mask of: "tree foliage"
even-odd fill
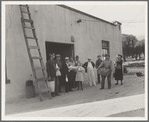
[[[136,42],[135,49],[134,53],[137,60],[138,55],[140,60],[140,56],[142,53],[145,54],[145,40],[144,39],[140,41],[138,41]]]
[[[144,48],[145,44],[145,40],[144,39],[140,41],[138,40],[137,39],[135,36],[131,35],[122,34],[122,46],[124,58],[125,61],[125,58],[130,56],[135,57],[136,57],[136,60],[138,55],[140,57],[141,54],[145,52],[145,46]]]

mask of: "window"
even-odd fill
[[[105,54],[109,54],[109,41],[106,41],[102,40],[102,56],[104,61],[105,59]]]

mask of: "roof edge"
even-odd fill
[[[114,26],[116,26],[114,23],[104,20],[100,18],[94,16],[81,11],[68,6],[64,5],[56,5],[67,9],[69,9],[76,12],[80,13],[93,18],[101,21],[105,22]]]

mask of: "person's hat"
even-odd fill
[[[88,59],[91,59],[91,57],[88,57]]]
[[[65,57],[65,60],[69,60],[69,57]]]
[[[118,54],[118,56],[122,57],[122,55]]]
[[[101,55],[96,56],[99,57],[101,57]]]
[[[105,54],[105,57],[109,56],[110,58],[110,55],[109,54]]]
[[[57,54],[56,57],[60,57],[60,54]]]

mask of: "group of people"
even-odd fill
[[[100,59],[101,57],[99,54],[98,59],[96,62],[96,66],[98,73],[98,81],[100,81],[100,74],[102,78],[101,87],[100,89],[102,89],[100,90],[104,89],[105,79],[107,76],[108,86],[109,90],[111,87],[111,74],[113,71],[113,76],[114,76],[116,81],[117,81],[115,85],[119,85],[118,84],[119,79],[121,81],[121,85],[123,85],[123,72],[122,55],[118,54],[120,55],[116,55],[116,60],[114,62],[114,67],[113,69],[113,64],[111,60],[110,59],[110,55],[108,54],[105,55],[105,60],[103,61]]]
[[[107,76],[108,86],[109,90],[111,87],[111,74],[113,70],[113,64],[111,60],[110,59],[110,55],[106,54],[105,56],[105,60],[103,61],[101,60],[101,56],[99,55],[96,57],[98,58],[95,64],[90,57],[88,57],[88,61],[83,64],[80,62],[79,57],[80,56],[76,56],[75,59],[73,57],[69,58],[70,57],[65,57],[65,62],[63,62],[61,61],[61,57],[58,53],[56,56],[53,52],[53,54],[49,54],[49,59],[46,64],[47,74],[49,81],[54,81],[55,83],[55,91],[53,92],[51,92],[52,97],[59,96],[62,88],[62,83],[64,84],[65,90],[66,93],[71,92],[74,90],[72,89],[78,87],[78,90],[83,90],[83,86],[82,82],[86,80],[85,79],[84,74],[87,73],[88,77],[88,82],[90,86],[96,86],[96,85],[101,83],[101,88],[99,89],[104,89],[105,79]],[[117,55],[114,64],[115,69],[113,75],[114,76],[116,81],[117,81],[115,85],[118,85],[118,81],[121,80],[121,85],[123,84],[122,80],[123,80],[122,61],[122,57],[121,55]],[[98,80],[96,83],[96,75]],[[102,80],[99,78],[102,77]],[[96,70],[97,72],[94,71]]]
[[[80,65],[82,65],[80,61],[79,60],[79,56],[76,56],[75,61],[72,56],[69,60],[69,57],[66,57],[64,62],[61,61],[61,58],[59,54],[55,55],[53,52],[53,54],[49,54],[49,59],[46,64],[47,74],[49,81],[54,81],[55,83],[55,91],[50,93],[54,98],[55,94],[57,96],[59,96],[62,88],[62,84],[64,84],[65,88],[65,92],[67,93],[73,91],[72,89],[78,86],[78,91],[79,89],[83,90],[82,83],[83,80],[84,82],[84,78],[82,72],[85,69]]]

